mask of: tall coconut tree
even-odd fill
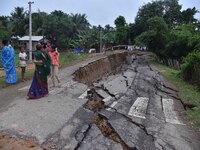
[[[24,11],[24,8],[22,7],[16,7],[14,11],[11,14],[11,19],[13,27],[13,31],[14,35],[19,36],[24,36],[28,28],[27,23],[28,25],[28,13]]]

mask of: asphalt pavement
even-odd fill
[[[200,150],[200,133],[198,129],[194,128],[186,116],[186,112],[177,94],[177,89],[168,83],[154,66],[144,57],[145,53],[137,56],[125,53],[126,62],[123,57],[115,56],[107,58],[104,56],[96,58],[92,58],[69,67],[65,68],[60,71],[61,87],[51,87],[51,81],[49,80],[50,92],[49,96],[36,100],[27,100],[26,96],[31,81],[11,86],[0,91],[0,130],[5,131],[18,137],[22,136],[35,138],[41,146],[49,145],[49,149],[64,150],[62,149],[91,150],[185,150]],[[86,73],[94,75],[90,75],[92,83],[87,80],[75,80],[77,75],[78,77],[90,76]],[[101,63],[104,66],[110,66],[106,68],[101,67]],[[98,61],[98,65],[94,63]],[[124,53],[119,54],[124,56]]]

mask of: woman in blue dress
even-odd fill
[[[7,39],[5,39],[1,42],[5,45],[4,46],[2,50],[2,57],[1,55],[2,62],[5,72],[5,74],[6,82],[10,84],[18,82],[17,81],[17,75],[15,65],[15,53],[13,48],[10,44],[9,46],[9,40]]]

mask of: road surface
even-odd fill
[[[72,150],[167,150],[200,150],[200,134],[198,129],[194,128],[186,116],[185,110],[177,93],[177,89],[168,83],[159,72],[146,58],[146,53],[142,53],[136,57],[126,53],[118,53],[120,54],[107,57],[103,56],[100,58],[92,58],[61,70],[60,75],[62,82],[61,87],[49,88],[50,92],[49,96],[38,100],[27,100],[26,96],[31,81],[8,87],[0,91],[0,128],[1,132],[15,137],[13,138],[25,140],[29,138],[35,139],[41,149]],[[0,149],[6,149],[5,142],[2,147],[0,139]],[[51,87],[51,80],[49,82]]]

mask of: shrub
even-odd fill
[[[200,89],[200,51],[194,51],[190,53],[184,58],[182,65],[181,63],[181,72],[185,80],[197,84],[197,85]]]

